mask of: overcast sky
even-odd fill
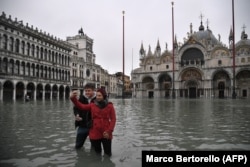
[[[5,12],[7,16],[11,15],[13,19],[23,20],[24,24],[28,23],[61,39],[66,40],[66,37],[73,36],[78,34],[78,30],[82,27],[85,34],[94,40],[93,50],[96,55],[96,63],[100,65],[111,74],[122,70],[122,11],[125,10],[125,74],[130,75],[132,68],[139,68],[139,50],[142,42],[147,52],[150,44],[153,53],[159,38],[162,53],[166,47],[166,42],[168,45],[168,49],[172,50],[172,9],[171,0],[0,0],[0,12]],[[190,30],[190,23],[193,23],[193,31],[198,31],[200,24],[200,14],[204,15],[203,22],[205,27],[207,27],[207,18],[209,21],[209,27],[217,39],[220,33],[222,42],[228,45],[228,37],[232,23],[232,0],[174,0],[174,19],[175,33],[177,36],[177,41],[183,43],[183,39]],[[235,0],[235,26],[236,42],[240,40],[240,35],[242,31],[243,23],[246,27],[245,31],[250,38],[250,0]]]

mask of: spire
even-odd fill
[[[203,24],[202,19],[204,16],[203,14],[202,16],[202,12],[200,16],[201,20],[201,24],[199,28],[199,31],[204,31],[204,27]]]
[[[160,47],[159,40],[158,38],[157,45],[157,49],[162,49]]]
[[[190,34],[193,34],[193,30],[192,27],[193,27],[191,22],[190,24]]]
[[[229,37],[229,42],[233,40],[233,31],[231,26]]]
[[[139,51],[141,56],[144,55],[145,55],[145,51],[143,45],[143,43],[141,43],[141,46],[140,51]]]
[[[152,56],[153,55],[151,50],[151,46],[149,44],[149,48],[147,56]]]
[[[174,49],[177,49],[178,45],[177,40],[177,36],[175,34],[174,45]]]
[[[209,29],[209,22],[208,18],[206,22],[207,26],[207,29]]]
[[[247,39],[248,37],[248,36],[245,32],[245,30],[246,26],[244,24],[242,28],[243,30],[241,34],[241,39],[244,40],[242,39]]]
[[[158,39],[156,48],[155,53],[156,56],[160,56],[161,54],[161,49],[159,41],[159,39]]]

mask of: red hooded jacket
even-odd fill
[[[87,104],[83,104],[78,101],[77,98],[71,98],[71,100],[77,108],[81,109],[82,110],[87,110],[91,111],[93,123],[92,129],[91,127],[89,133],[89,138],[95,140],[104,138],[103,137],[103,133],[106,132],[109,134],[109,139],[111,139],[113,138],[112,133],[114,129],[116,121],[116,116],[114,108],[112,103],[110,101],[107,105],[107,106],[102,109],[94,103]]]

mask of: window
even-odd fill
[[[22,54],[25,54],[25,43],[26,42],[22,41],[21,50],[22,50]]]
[[[169,69],[169,65],[166,65],[166,69]]]
[[[41,46],[40,53],[40,58],[43,59],[43,48]]]
[[[3,49],[7,50],[7,43],[8,39],[7,35],[4,35],[3,38]]]
[[[30,56],[30,43],[27,43],[27,55]]]
[[[19,39],[16,39],[15,48],[15,52],[19,53],[19,49],[20,43]]]
[[[218,60],[218,65],[221,65],[222,63],[222,61],[220,60]]]
[[[10,37],[10,41],[9,45],[10,49],[9,47],[10,51],[14,51],[14,41],[13,37]]]
[[[150,70],[152,71],[152,66],[150,66]]]
[[[39,48],[40,47],[36,46],[36,57],[39,58]]]
[[[47,49],[45,49],[44,54],[44,58],[47,62],[48,58],[48,55],[47,57],[48,52],[47,54]]]
[[[35,48],[34,44],[32,44],[31,50],[31,54],[34,58],[35,52]]]

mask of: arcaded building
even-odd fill
[[[11,16],[8,16],[3,12],[0,17],[0,100],[10,99],[14,100],[18,99],[22,99],[26,96],[32,99],[37,99],[68,98],[70,90],[70,57],[71,45],[43,31],[28,24],[24,25],[23,22],[16,19],[12,19]]]
[[[199,97],[208,98],[214,97],[217,98],[231,98],[235,87],[236,98],[250,98],[250,42],[244,26],[241,35],[241,39],[235,39],[235,66],[233,66],[233,45],[232,41],[233,37],[233,32],[228,28],[229,32],[228,41],[229,41],[228,46],[220,41],[220,34],[217,39],[213,34],[212,30],[208,27],[204,27],[201,20],[201,24],[196,32],[193,29],[192,24],[190,25],[190,29],[187,36],[184,40],[183,44],[178,43],[175,37],[174,44],[174,50],[170,51],[167,48],[162,52],[158,41],[155,51],[151,51],[150,45],[147,53],[142,44],[139,52],[140,56],[140,67],[133,70],[131,74],[133,87],[133,97],[159,97],[172,97],[173,91],[176,98],[201,98]],[[174,64],[173,61],[173,54],[174,56]]]

